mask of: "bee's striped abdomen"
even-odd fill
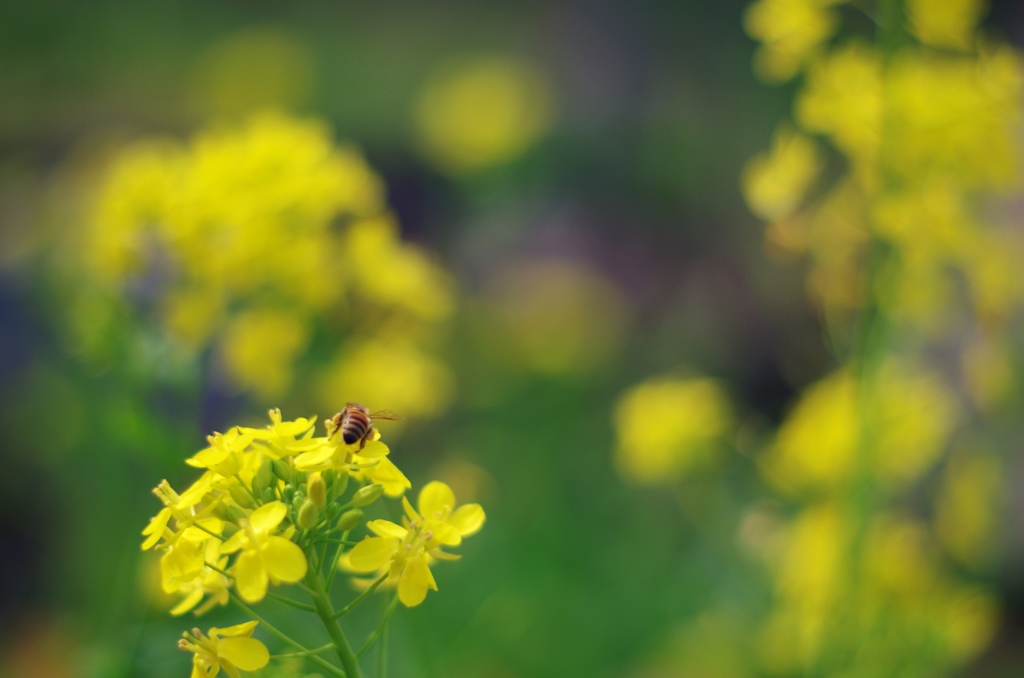
[[[362,405],[355,403],[348,403],[344,411],[340,426],[343,440],[348,445],[354,444],[364,438],[367,434],[371,426],[371,421],[369,417],[367,409]]]

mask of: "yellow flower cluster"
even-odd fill
[[[1022,252],[1021,243],[999,229],[987,227],[975,216],[978,199],[992,198],[1021,184],[1021,165],[1017,131],[1022,120],[1020,102],[1024,89],[1024,72],[1019,55],[1009,47],[972,41],[982,4],[976,1],[924,2],[908,4],[913,27],[925,44],[906,46],[892,54],[883,54],[880,48],[856,39],[826,51],[817,40],[814,56],[800,57],[807,73],[796,102],[796,121],[802,133],[783,124],[769,153],[752,160],[744,172],[743,190],[754,213],[770,221],[768,242],[784,251],[807,255],[812,266],[808,279],[809,294],[827,311],[841,314],[862,305],[866,255],[873,238],[887,242],[897,251],[891,283],[882,292],[882,303],[895,319],[928,330],[940,330],[942,312],[956,297],[949,270],[959,271],[967,281],[976,313],[987,322],[1000,321],[1024,300],[1024,287],[1013,269]],[[829,12],[828,3],[811,0],[761,0],[751,8],[749,17],[772,16],[763,20],[780,27],[787,21],[797,23],[802,11]],[[815,185],[823,163],[809,134],[825,138],[846,157],[848,172],[829,189]],[[776,42],[748,25],[754,37],[767,40],[763,49],[804,54],[809,37],[800,32],[782,31]],[[935,48],[951,46],[963,48],[959,53]]]
[[[958,581],[941,567],[929,539],[927,525],[886,513],[876,515],[868,525],[859,550],[851,548],[857,532],[844,509],[828,501],[806,506],[778,538],[777,548],[769,555],[769,565],[775,579],[775,605],[757,634],[757,651],[763,665],[774,674],[800,673],[808,665],[861,668],[863,675],[888,675],[896,656],[913,675],[936,675],[973,657],[989,643],[995,629],[996,600],[983,589]],[[850,553],[858,553],[857,562],[850,562]]]
[[[286,394],[315,339],[329,338],[331,369],[317,371],[322,386],[313,393],[337,403],[339,389],[332,373],[362,373],[381,350],[399,353],[408,369],[393,374],[413,374],[414,389],[405,382],[392,384],[385,393],[351,393],[363,399],[409,393],[394,405],[411,414],[431,414],[444,407],[450,395],[450,376],[429,350],[434,337],[453,311],[452,282],[422,250],[402,241],[395,220],[386,205],[382,183],[355,148],[335,145],[324,123],[263,112],[239,127],[210,128],[186,144],[170,140],[139,141],[117,154],[99,183],[90,215],[75,254],[82,268],[72,319],[84,346],[99,354],[124,351],[125,344],[157,340],[171,352],[196,357],[211,348],[220,368],[237,388],[268,398]],[[125,337],[117,323],[135,325],[134,336]]]
[[[809,259],[808,290],[836,336],[858,323],[848,365],[806,388],[759,462],[767,482],[799,505],[791,523],[762,540],[761,549],[775,581],[775,606],[757,632],[761,664],[772,673],[847,671],[852,665],[872,676],[892,673],[898,655],[901,669],[916,675],[944,673],[977,655],[994,635],[997,607],[990,593],[957,579],[945,565],[939,546],[962,565],[978,566],[991,550],[999,481],[998,459],[984,452],[959,450],[947,461],[935,500],[935,524],[905,517],[902,501],[915,484],[931,483],[968,418],[950,379],[925,368],[925,357],[899,357],[947,339],[953,309],[969,305],[982,335],[963,355],[968,391],[983,408],[1007,392],[1007,358],[1001,350],[1001,329],[1024,301],[1024,285],[1014,271],[1023,251],[1011,235],[980,218],[984,205],[1021,186],[1019,131],[1024,68],[1016,51],[978,39],[977,24],[985,9],[979,0],[880,2],[874,8],[884,40],[835,40],[841,2],[809,0],[758,0],[748,12],[747,32],[764,43],[755,65],[765,78],[779,80],[803,74],[795,105],[795,125],[780,125],[770,151],[748,163],[741,184],[751,211],[769,222],[766,241],[778,251]],[[827,144],[840,153],[844,166],[830,185],[823,180]]]
[[[179,494],[165,480],[153,491],[165,506],[145,527],[143,549],[157,548],[163,552],[160,563],[164,591],[185,596],[172,612],[177,615],[193,609],[200,613],[216,604],[227,603],[232,586],[243,601],[255,603],[266,597],[270,584],[303,582],[311,574],[316,550],[353,530],[362,519],[362,509],[383,495],[398,497],[412,484],[388,458],[389,452],[371,421],[360,438],[358,425],[348,423],[351,410],[356,420],[364,408],[354,403],[326,423],[326,435],[314,436],[314,418],[283,421],[279,410],[270,411],[271,425],[262,429],[239,427],[209,436],[209,446],[186,461],[205,473],[187,489]],[[482,526],[486,515],[477,503],[456,508],[454,495],[444,483],[432,482],[421,493],[418,513],[403,498],[408,519],[404,527],[380,519],[367,524],[378,537],[367,538],[353,549],[348,561],[359,571],[386,569],[385,576],[398,584],[400,600],[408,606],[418,605],[436,585],[427,565],[429,558],[453,558],[440,550],[440,546],[455,546]],[[328,568],[335,567],[342,553],[340,548]],[[349,492],[350,481],[359,488]]]

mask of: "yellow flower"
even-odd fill
[[[303,579],[307,571],[307,561],[301,548],[286,537],[272,534],[288,514],[288,508],[278,500],[266,504],[255,510],[243,524],[243,529],[233,535],[222,547],[220,552],[227,555],[242,550],[236,562],[234,573],[239,595],[248,602],[258,602],[264,598],[269,581],[275,583],[283,582],[294,583]]]
[[[405,527],[385,520],[370,521],[366,526],[378,536],[366,538],[354,547],[348,557],[348,567],[357,572],[375,572],[388,568],[389,579],[398,581],[399,600],[408,607],[419,605],[424,599],[429,589],[438,590],[429,566],[429,558],[452,559],[457,557],[440,550],[442,546],[458,546],[464,536],[470,536],[480,529],[485,519],[483,509],[477,504],[465,505],[456,509],[454,495],[447,485],[434,480],[422,489],[418,501],[418,512],[403,498],[406,515]]]
[[[769,480],[779,488],[793,492],[833,489],[850,479],[858,451],[863,414],[859,410],[856,381],[846,372],[842,370],[807,388],[780,428],[776,439],[764,461],[764,469]],[[958,422],[959,408],[955,399],[938,377],[895,362],[883,367],[876,392],[872,396],[870,425],[875,428],[874,452],[868,461],[871,469],[887,489],[903,487],[926,471],[935,461]]]
[[[549,127],[552,115],[552,95],[545,75],[532,64],[510,58],[489,57],[470,60],[442,69],[427,84],[416,111],[418,140],[423,153],[440,169],[452,174],[462,174],[511,160],[532,145]]]
[[[749,6],[744,18],[745,29],[749,35],[764,43],[755,56],[755,70],[766,81],[785,81],[795,76],[815,53],[820,45],[833,35],[838,24],[838,19],[831,6],[844,0],[760,0]]]
[[[719,383],[710,379],[654,378],[633,387],[621,396],[615,410],[616,458],[621,474],[641,483],[669,482],[711,458],[721,437],[728,428],[732,418],[730,405]]]
[[[177,616],[194,609],[196,615],[201,615],[216,605],[226,605],[229,599],[230,579],[220,572],[209,567],[205,567],[200,575],[187,582],[180,583],[177,594],[185,594],[184,598],[170,611],[170,615]],[[228,556],[220,557],[220,547],[222,542],[218,539],[211,538],[206,541],[204,563],[215,563],[219,570],[226,569],[228,562]],[[203,605],[196,607],[208,593],[210,597]]]
[[[780,127],[776,132],[770,153],[753,158],[744,169],[742,184],[745,199],[752,212],[764,219],[771,221],[788,216],[799,207],[809,187],[819,172],[820,160],[817,148],[811,139],[786,127]]]
[[[252,621],[222,629],[214,627],[210,629],[207,637],[198,628],[184,634],[178,645],[180,649],[194,652],[192,678],[215,678],[222,668],[231,678],[239,678],[239,671],[255,671],[267,665],[269,661],[269,653],[265,645],[250,636],[259,622]]]
[[[968,49],[973,45],[975,30],[985,9],[985,0],[907,0],[907,11],[915,34],[921,41],[935,46]]]

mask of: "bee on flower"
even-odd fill
[[[412,484],[388,458],[390,453],[372,419],[397,419],[385,410],[373,413],[358,403],[350,403],[338,415],[324,422],[325,435],[316,435],[316,417],[285,420],[279,410],[270,410],[270,425],[264,428],[235,427],[208,437],[208,446],[185,461],[204,473],[180,494],[165,480],[153,491],[164,506],[143,531],[143,550],[159,550],[163,591],[182,596],[170,614],[201,613],[233,601],[245,613],[255,615],[248,606],[269,597],[318,615],[333,643],[314,651],[293,640],[289,643],[299,650],[289,658],[304,658],[333,674],[361,678],[356,657],[336,619],[388,579],[397,584],[397,599],[409,607],[422,603],[428,590],[437,588],[429,567],[434,560],[458,558],[441,550],[442,546],[453,547],[481,528],[486,516],[478,503],[458,507],[451,489],[439,482],[428,483],[421,492],[416,510],[403,496],[406,517],[401,526],[385,520],[371,520],[366,527],[376,535],[356,544],[348,535],[363,523],[364,510],[383,496],[400,497]],[[180,648],[193,652],[193,678],[214,678],[222,669],[232,678],[267,665],[270,657],[265,646],[250,637],[259,617],[255,621],[224,629],[211,629],[208,635],[195,628],[180,641]],[[337,613],[329,590],[342,561],[358,572],[384,570],[375,583]],[[293,585],[312,598],[312,605],[269,590],[271,585]],[[318,655],[333,646],[341,662],[340,668]],[[380,623],[383,628],[395,606],[394,602]],[[377,632],[365,642],[363,650],[380,636]]]

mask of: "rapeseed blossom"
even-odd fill
[[[222,668],[231,678],[240,678],[239,670],[248,671],[255,671],[267,665],[269,661],[269,653],[265,645],[251,636],[258,622],[252,621],[221,629],[215,627],[209,630],[209,635],[204,634],[198,629],[187,632],[179,643],[180,649],[194,653],[192,678],[215,678]]]
[[[352,549],[347,564],[352,571],[366,573],[386,570],[389,579],[397,582],[399,600],[408,607],[418,606],[425,598],[428,590],[438,590],[429,566],[431,559],[447,560],[459,558],[441,550],[441,546],[458,546],[464,537],[475,534],[482,526],[486,516],[479,504],[469,504],[456,508],[454,493],[445,483],[434,481],[425,486],[420,493],[417,505],[418,511],[403,497],[405,515],[402,526],[386,520],[371,521],[366,526],[378,536],[366,538]]]
[[[400,497],[412,484],[389,459],[391,452],[371,419],[363,439],[347,444],[341,433],[348,409],[324,422],[324,435],[316,435],[316,416],[285,420],[277,409],[269,411],[270,424],[264,428],[237,427],[208,436],[208,445],[186,461],[203,474],[181,493],[163,480],[153,492],[164,506],[143,530],[143,549],[161,551],[160,568],[163,591],[181,596],[171,614],[201,613],[233,601],[251,615],[248,606],[269,597],[291,601],[270,590],[270,586],[296,584],[313,597],[313,605],[290,602],[320,615],[334,641],[347,675],[359,676],[351,647],[341,641],[329,589],[341,562],[349,563],[355,572],[379,572],[373,590],[389,579],[398,585],[397,599],[409,607],[422,603],[428,590],[437,588],[429,565],[436,559],[458,559],[440,547],[455,547],[480,529],[486,517],[478,503],[457,507],[453,491],[441,482],[430,482],[421,490],[416,510],[402,497],[406,516],[402,526],[385,520],[371,520],[365,525],[374,536],[356,543],[347,539],[363,520],[364,510],[383,496]],[[230,675],[263,667],[269,659],[265,646],[250,638],[255,621],[225,629],[212,629],[207,637],[196,629],[186,635],[180,646],[195,653],[193,676],[214,676],[222,669]]]
[[[268,399],[288,394],[299,376],[316,382],[328,373],[351,375],[344,386],[323,378],[323,386],[312,391],[314,397],[333,404],[382,352],[396,354],[420,369],[388,370],[387,389],[369,392],[376,379],[363,380],[360,398],[388,400],[393,393],[405,396],[394,404],[411,415],[435,415],[447,407],[453,389],[447,367],[434,355],[438,340],[455,307],[451,277],[425,251],[404,241],[386,201],[383,183],[356,148],[335,143],[324,123],[264,111],[234,126],[212,126],[185,143],[170,139],[140,140],[114,155],[98,183],[80,238],[71,254],[77,267],[70,324],[83,352],[98,362],[127,354],[119,363],[136,364],[151,374],[158,368],[143,361],[194,366],[208,353],[213,372],[235,389]],[[333,348],[308,360],[317,337]],[[360,346],[381,347],[371,357]],[[190,373],[165,367],[175,375]]]

